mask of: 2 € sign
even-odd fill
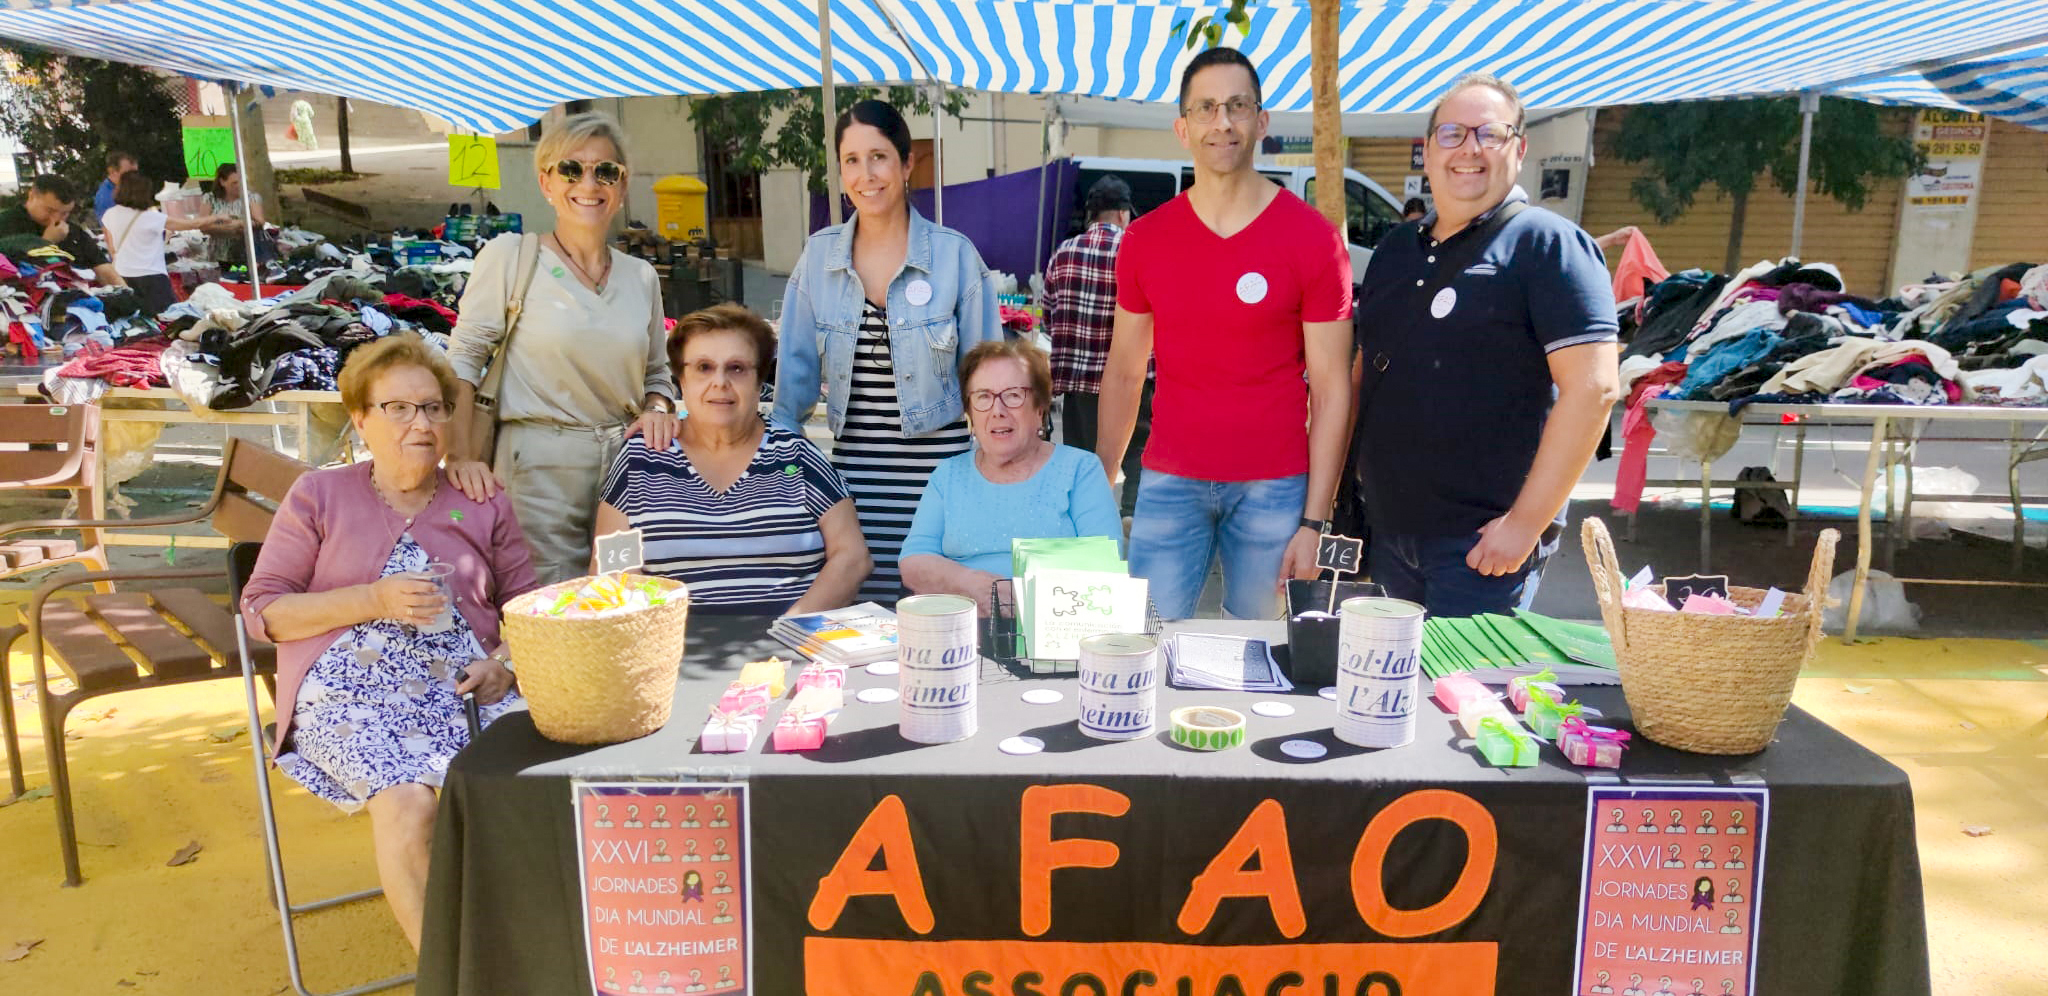
[[[599,573],[619,573],[640,568],[645,564],[641,530],[630,528],[597,537],[595,541],[595,557]]]

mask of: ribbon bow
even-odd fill
[[[729,711],[715,705],[710,710],[709,722],[713,725],[733,727],[744,726],[757,727],[760,719],[760,714],[747,711],[743,709]]]
[[[1557,676],[1552,667],[1546,666],[1540,671],[1534,674],[1526,676],[1522,680],[1525,686],[1532,686],[1538,683],[1546,682],[1555,683]]]
[[[1575,715],[1564,719],[1560,726],[1560,734],[1566,736],[1575,735],[1589,740],[1620,744],[1626,743],[1632,736],[1627,732],[1617,729],[1589,725]]]
[[[1489,716],[1480,721],[1479,732],[1482,739],[1490,733],[1504,740],[1512,746],[1511,763],[1517,763],[1523,760],[1523,753],[1533,745],[1530,739],[1518,728],[1511,728],[1498,717]]]
[[[1582,711],[1583,707],[1581,703],[1574,701],[1567,704],[1560,704],[1547,690],[1540,688],[1531,688],[1529,692],[1529,698],[1532,707],[1539,704],[1552,710],[1564,717],[1577,717]]]

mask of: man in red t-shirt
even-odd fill
[[[1097,454],[1113,481],[1133,428],[1148,355],[1157,367],[1152,434],[1146,446],[1130,542],[1131,573],[1146,578],[1162,618],[1191,617],[1214,556],[1221,552],[1225,613],[1238,618],[1273,618],[1284,579],[1314,577],[1316,536],[1326,528],[1341,466],[1353,396],[1349,383],[1351,287],[1347,250],[1338,231],[1312,207],[1257,173],[1252,158],[1267,125],[1257,72],[1236,49],[1212,48],[1194,58],[1183,73],[1175,134],[1194,157],[1191,189],[1129,225],[1117,261],[1118,298],[1112,344],[1102,383]]]

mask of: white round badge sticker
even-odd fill
[[[1430,310],[1432,317],[1441,319],[1448,315],[1455,307],[1457,294],[1453,288],[1445,287],[1436,294],[1431,303]]]
[[[877,704],[897,700],[898,692],[894,689],[883,687],[874,687],[861,690],[856,694],[855,698],[862,703]]]
[[[1328,752],[1328,748],[1319,742],[1307,740],[1294,739],[1283,742],[1280,746],[1280,750],[1289,757],[1304,760],[1312,760],[1324,757]]]
[[[873,662],[866,667],[869,674],[885,676],[897,674],[899,670],[898,662],[893,660]]]
[[[1277,718],[1291,716],[1296,712],[1295,707],[1288,703],[1276,701],[1262,701],[1253,704],[1251,708],[1254,713],[1262,717]]]
[[[909,304],[916,306],[923,306],[931,301],[933,294],[933,289],[929,282],[922,279],[917,279],[909,283],[905,290],[905,297]]]
[[[1037,705],[1047,705],[1059,703],[1063,698],[1063,693],[1053,689],[1035,689],[1022,694],[1021,699],[1027,703]]]
[[[1026,736],[1017,736],[1004,739],[998,743],[998,749],[1007,754],[1018,755],[1029,755],[1038,753],[1044,749],[1044,742],[1038,738]]]
[[[1261,273],[1247,272],[1240,277],[1236,284],[1236,294],[1243,303],[1256,304],[1262,301],[1268,294],[1268,283]]]

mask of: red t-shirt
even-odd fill
[[[1203,480],[1243,482],[1304,474],[1309,467],[1303,323],[1347,320],[1351,315],[1352,287],[1347,248],[1337,230],[1312,207],[1283,189],[1249,226],[1225,240],[1198,218],[1185,193],[1130,223],[1117,258],[1118,305],[1129,312],[1153,314],[1156,381],[1151,434],[1142,461],[1146,469]]]

